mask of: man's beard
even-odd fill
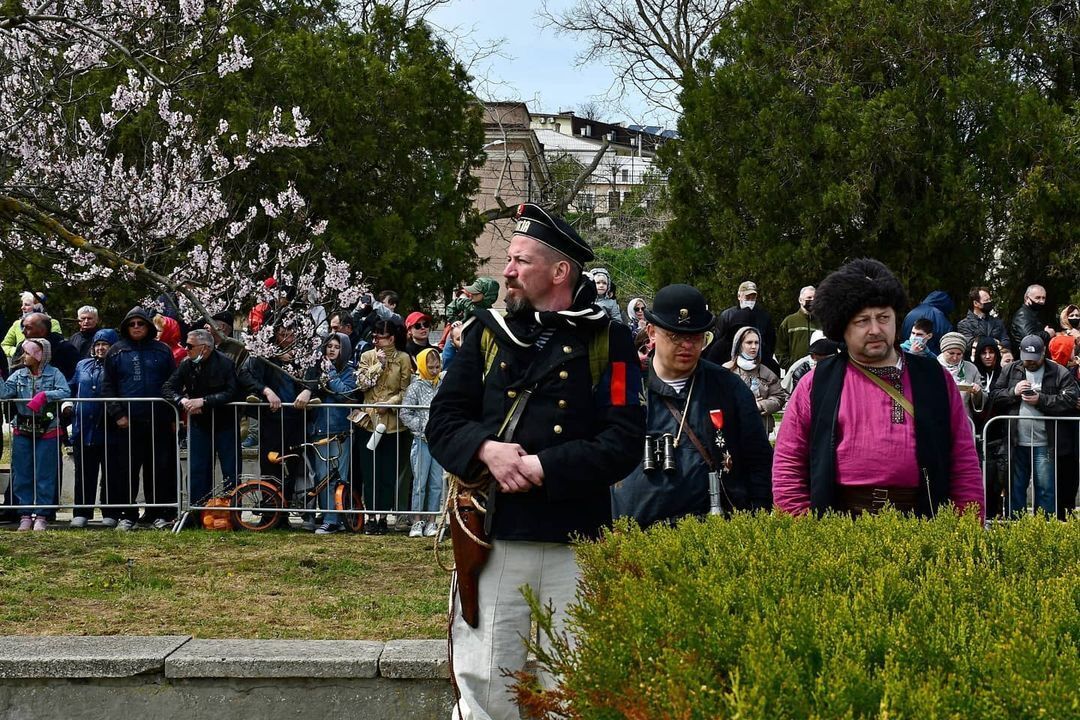
[[[508,313],[512,315],[532,313],[535,309],[531,302],[522,295],[516,297],[510,296],[506,298],[506,306]]]

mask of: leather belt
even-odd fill
[[[918,488],[909,488],[837,485],[835,492],[836,504],[838,509],[851,513],[856,516],[863,513],[878,514],[888,505],[903,513],[911,513],[915,511],[918,494]]]

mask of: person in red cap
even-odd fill
[[[414,311],[407,316],[406,323],[407,340],[405,350],[411,359],[414,372],[417,370],[416,359],[420,352],[432,346],[429,339],[432,322],[431,317],[420,311]]]

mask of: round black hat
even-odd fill
[[[694,287],[684,284],[674,284],[662,288],[656,295],[652,306],[644,310],[647,321],[657,326],[676,333],[689,334],[704,332],[712,327],[715,319],[703,295]]]
[[[904,288],[889,268],[878,260],[864,258],[850,261],[829,275],[818,285],[813,304],[813,314],[819,319],[826,337],[837,342],[843,341],[845,329],[852,317],[867,307],[892,307],[896,313],[898,325],[906,310],[907,298]]]
[[[563,219],[532,203],[523,203],[518,206],[515,216],[516,224],[513,233],[527,236],[548,246],[572,260],[580,266],[594,259],[594,254],[586,241]]]

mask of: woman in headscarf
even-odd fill
[[[435,348],[421,350],[417,357],[418,374],[414,376],[405,394],[404,407],[401,411],[401,420],[412,432],[414,436],[410,454],[410,459],[413,475],[413,488],[411,500],[412,513],[436,513],[441,509],[443,497],[443,469],[432,457],[427,444],[426,433],[430,405],[437,391],[441,377],[441,359]],[[426,524],[424,517],[418,514],[414,517],[409,537],[434,536],[437,531],[436,515],[428,514]]]
[[[347,435],[350,429],[349,407],[308,407],[308,442],[345,434],[344,438],[338,438],[319,448],[309,448],[309,461],[314,472],[315,486],[330,475],[331,470],[330,459],[337,458],[340,482],[349,482],[351,441]],[[349,361],[352,354],[351,340],[344,333],[331,333],[324,342],[322,362],[308,370],[305,380],[317,381],[318,389],[314,394],[322,401],[332,404],[350,403],[355,399],[351,396],[356,389],[355,369]],[[338,514],[334,510],[334,495],[338,483],[327,483],[318,496],[319,507],[326,511],[317,528],[314,516],[305,516],[305,527],[311,527],[317,535],[332,534],[342,529]]]
[[[58,402],[67,397],[70,388],[63,374],[51,364],[51,343],[43,338],[23,340],[23,365],[0,385],[0,399],[17,399],[12,426],[12,481],[14,502],[20,515],[19,531],[45,531],[56,510],[34,507],[35,504],[54,505],[58,499],[59,437],[61,433]]]
[[[775,424],[773,414],[782,410],[787,401],[788,395],[781,386],[779,378],[768,368],[761,363],[761,341],[759,332],[754,327],[742,327],[734,335],[731,347],[731,360],[723,366],[736,373],[744,382],[754,395],[766,432],[771,434]]]
[[[400,405],[412,376],[411,357],[404,351],[405,335],[403,324],[393,320],[377,320],[372,328],[375,348],[362,353],[356,375],[356,385],[364,394],[363,402],[369,406],[353,412],[349,418],[360,426],[354,434],[353,449],[363,483],[365,508],[378,514],[368,515],[363,531],[368,534],[382,534],[389,529],[384,513],[408,504],[410,471],[407,459],[410,446],[399,436],[405,429],[399,420],[397,407],[373,407],[369,405]],[[375,451],[369,450],[368,445],[380,425],[384,426],[383,436],[375,441]]]
[[[627,305],[626,311],[629,327],[634,335],[645,328],[646,322],[644,312],[646,304],[643,298],[633,298]]]

